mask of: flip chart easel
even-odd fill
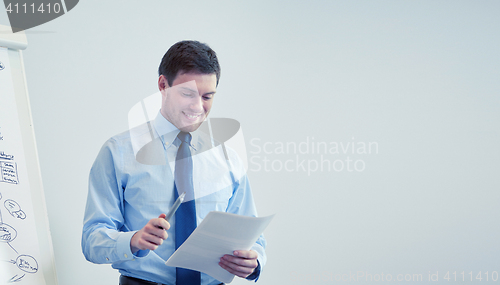
[[[0,25],[0,264],[0,284],[12,282],[21,285],[57,285],[54,256],[42,183],[28,94],[27,90],[22,52],[28,45],[24,32],[12,33],[10,27]]]

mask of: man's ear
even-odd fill
[[[160,91],[161,91],[170,87],[168,84],[168,82],[165,76],[164,75],[160,75],[158,81],[158,87]]]

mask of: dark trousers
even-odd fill
[[[119,285],[165,285],[167,284],[158,283],[144,280],[127,276],[121,275],[119,281]]]
[[[144,280],[136,278],[121,275],[119,281],[119,285],[168,285],[166,284],[165,284],[154,282]],[[220,283],[219,285],[224,285],[224,283]],[[185,284],[188,285],[190,284]]]

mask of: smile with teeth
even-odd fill
[[[192,120],[194,120],[201,116],[201,113],[197,114],[188,114],[184,112],[182,113],[188,118]]]

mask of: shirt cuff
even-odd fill
[[[254,270],[254,272],[250,275],[245,278],[248,280],[254,280],[256,283],[258,279],[259,279],[261,270],[260,262],[257,259],[258,265]]]
[[[140,250],[134,254],[132,253],[130,244],[132,236],[136,233],[136,231],[132,231],[130,232],[122,232],[119,236],[117,240],[117,254],[120,260],[134,260],[132,259],[143,257],[148,255],[150,251],[148,250]]]

